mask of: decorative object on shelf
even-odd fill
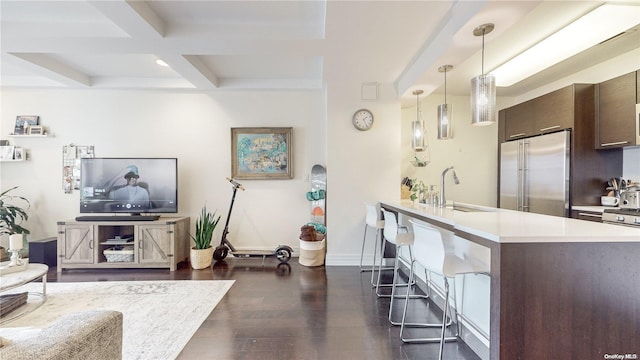
[[[447,86],[446,73],[454,68],[452,65],[446,65],[439,67],[438,71],[444,74],[444,104],[438,105],[437,112],[437,139],[443,140],[452,139],[452,131],[451,120],[450,107],[447,103]]]
[[[17,186],[0,193],[0,235],[10,235],[10,251],[23,252],[21,253],[28,257],[28,245],[26,236],[22,236],[25,234],[30,234],[29,230],[21,226],[22,221],[26,221],[28,217],[26,210],[16,205],[10,204],[9,201],[16,200],[26,203],[26,208],[28,209],[30,205],[29,201],[24,197],[8,194],[13,190],[18,188]],[[18,248],[18,242],[20,242],[20,246]]]
[[[17,115],[14,130],[14,135],[22,135],[29,134],[29,131],[32,126],[37,126],[39,121],[39,116],[35,115]]]
[[[19,161],[26,160],[24,148],[16,147],[14,150],[14,160]]]
[[[476,27],[472,33],[476,36],[482,36],[482,74],[471,79],[471,103],[472,117],[471,121],[472,125],[481,126],[490,125],[495,122],[496,114],[496,90],[495,77],[491,74],[484,74],[484,36],[494,30],[494,24],[488,23]]]
[[[352,118],[352,123],[355,128],[361,131],[366,131],[371,129],[373,125],[374,121],[374,117],[371,111],[367,109],[358,109],[354,114]]]
[[[43,126],[37,125],[39,126],[29,126],[28,133],[30,135],[45,135],[45,131]]]
[[[195,229],[195,235],[190,235],[196,245],[191,248],[190,255],[190,262],[193,269],[202,269],[211,266],[213,258],[213,253],[214,249],[211,245],[212,235],[221,217],[219,214],[216,219],[216,213],[207,212],[206,205],[202,208],[200,217],[196,220]]]
[[[243,128],[231,128],[231,166],[232,178],[257,180],[262,179],[293,179],[292,144],[292,127],[268,127],[255,128],[245,127]]]
[[[115,247],[102,250],[107,262],[134,262],[134,248],[131,246],[122,247],[124,246]]]
[[[63,146],[63,189],[66,194],[72,193],[72,190],[79,190],[80,186],[81,164],[80,158],[93,158],[95,154],[94,150],[94,146],[85,146],[70,144]]]

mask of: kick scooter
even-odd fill
[[[228,227],[235,199],[238,188],[239,189],[244,191],[245,189],[242,185],[233,179],[227,177],[227,180],[233,185],[233,193],[229,210],[222,236],[220,244],[214,251],[213,258],[214,260],[219,261],[225,259],[229,253],[236,257],[243,258],[256,257],[260,257],[264,259],[268,257],[276,257],[283,263],[288,262],[294,250],[290,247],[285,245],[279,245],[274,251],[264,250],[237,250],[227,238],[229,231]]]

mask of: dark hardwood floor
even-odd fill
[[[267,259],[263,265],[261,259],[227,259],[207,269],[195,270],[183,264],[173,273],[163,269],[66,270],[60,274],[51,269],[48,276],[49,282],[163,280],[190,280],[231,279],[237,281],[185,347],[178,359],[184,360],[199,359],[386,359],[437,359],[439,344],[404,344],[399,338],[399,327],[390,325],[387,318],[390,299],[377,297],[369,282],[370,273],[360,273],[357,267],[322,267],[310,268],[299,265],[294,257],[289,264],[280,265],[276,259]],[[462,341],[445,344],[445,359],[479,359]],[[428,330],[427,336],[438,336],[438,330]],[[415,309],[424,314],[425,307]],[[398,299],[398,309],[403,304]]]

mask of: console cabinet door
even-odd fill
[[[61,226],[58,235],[59,253],[60,261],[64,264],[93,264],[95,260],[94,233],[94,226],[90,225],[64,225],[66,226]]]
[[[138,225],[138,236],[137,240],[138,244],[138,258],[139,263],[152,263],[156,264],[161,263],[169,263],[173,254],[172,238],[168,225]]]
[[[596,148],[603,149],[636,145],[635,111],[636,91],[636,71],[598,84],[597,138]]]

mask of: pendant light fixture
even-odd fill
[[[419,167],[423,167],[427,165],[430,161],[430,153],[426,134],[424,124],[422,119],[419,96],[423,94],[423,90],[416,90],[411,93],[416,96],[416,119],[412,123],[412,146],[413,150],[417,152],[421,152],[426,150],[426,159],[422,159],[418,158],[417,154],[414,155],[414,160],[410,161],[413,165]]]
[[[476,36],[482,36],[482,74],[476,77],[471,80],[471,99],[472,125],[481,126],[494,124],[496,116],[496,92],[495,77],[490,74],[484,74],[484,36],[494,30],[494,24],[488,23],[476,27],[472,33]]]
[[[412,146],[415,151],[423,151],[425,148],[425,140],[424,125],[422,119],[419,99],[419,95],[423,94],[423,90],[416,90],[411,93],[416,96],[416,107],[417,111],[416,116],[416,120],[412,122]]]
[[[454,68],[452,65],[446,65],[439,67],[438,71],[444,74],[444,100],[444,104],[438,105],[437,112],[437,138],[442,140],[452,139],[451,113],[449,104],[447,104],[447,88],[446,73]]]

